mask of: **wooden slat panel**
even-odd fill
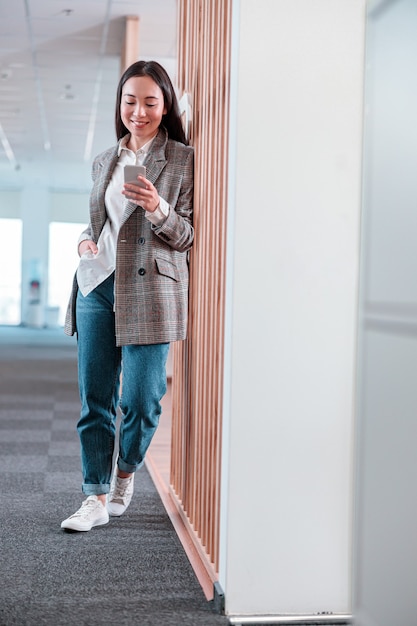
[[[195,217],[196,239],[190,262],[190,318],[188,340],[175,346],[173,385],[171,471],[172,490],[193,532],[198,538],[215,572],[218,568],[219,548],[219,522],[222,387],[223,373],[225,265],[227,177],[227,140],[228,136],[231,0],[212,2],[192,0],[179,0],[179,91],[190,93],[193,104],[193,120],[191,132],[191,141],[195,148]]]

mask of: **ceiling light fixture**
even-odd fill
[[[1,124],[0,125],[0,141],[2,145],[6,155],[10,163],[14,168],[16,170],[21,169],[17,161],[9,141],[7,137]]]
[[[76,98],[74,93],[72,91],[72,86],[69,84],[67,84],[63,93],[61,93],[60,98],[61,100],[70,101],[74,100]]]
[[[25,5],[26,23],[30,43],[32,62],[32,66],[34,74],[40,119],[43,137],[43,145],[51,145],[47,120],[45,103],[40,75],[39,66],[35,41],[35,38],[32,26],[32,19],[29,4],[29,0],[24,0]]]
[[[100,45],[98,69],[94,88],[92,104],[90,114],[89,125],[87,133],[84,155],[84,160],[86,161],[90,160],[95,132],[95,128],[98,114],[100,92],[104,74],[103,69],[103,62],[105,54],[109,30],[112,0],[107,0],[107,4],[105,20],[103,27]]]

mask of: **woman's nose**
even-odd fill
[[[146,110],[144,105],[140,104],[138,104],[136,108],[136,115],[139,117],[144,117],[146,114]]]

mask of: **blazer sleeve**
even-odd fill
[[[166,220],[158,226],[152,225],[152,229],[156,235],[171,247],[177,251],[182,252],[187,252],[192,246],[194,238],[194,229],[192,224],[193,216],[193,203],[194,187],[193,183],[194,175],[194,152],[192,148],[187,147],[185,152],[186,156],[185,161],[181,160],[181,162],[175,161],[173,166],[167,165],[172,171],[172,176],[181,176],[181,183],[178,198],[174,206],[170,203],[170,209]]]

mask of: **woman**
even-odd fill
[[[77,333],[79,381],[81,412],[77,428],[80,439],[83,480],[82,490],[87,497],[78,511],[62,522],[61,527],[68,530],[85,531],[109,521],[109,515],[119,516],[124,513],[132,498],[135,472],[144,462],[145,455],[158,424],[161,408],[160,402],[166,390],[166,360],[170,342],[184,339],[186,335],[188,303],[188,255],[194,236],[192,221],[193,186],[193,150],[187,144],[172,83],[163,67],[154,61],[138,61],[128,68],[121,78],[117,92],[115,121],[118,144],[96,157],[92,169],[93,186],[90,199],[90,224],[79,239],[80,261],[67,314],[65,332],[71,335]],[[146,177],[137,176],[137,184],[124,183],[124,165],[146,165]],[[119,405],[121,410],[118,457],[113,477],[112,470],[115,439],[116,410]],[[123,384],[119,399],[119,383],[121,371]]]

